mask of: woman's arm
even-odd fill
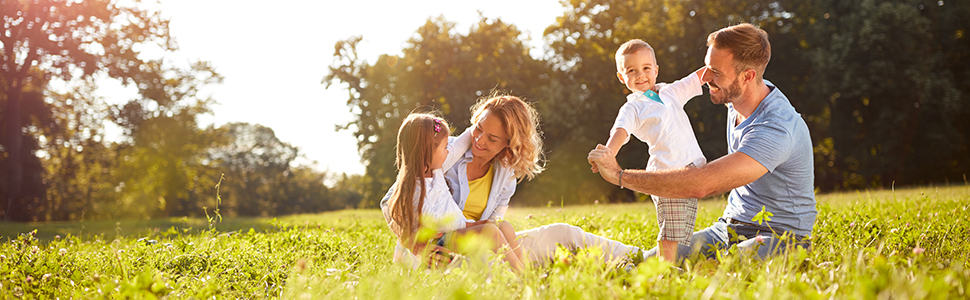
[[[515,193],[517,181],[514,175],[510,175],[504,182],[493,182],[493,184],[503,184],[500,190],[499,196],[496,198],[497,204],[488,219],[495,221],[501,221],[505,214],[508,208],[511,196]]]

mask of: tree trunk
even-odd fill
[[[6,177],[7,191],[7,205],[4,214],[4,221],[10,221],[12,216],[14,221],[26,221],[30,218],[22,206],[21,195],[23,180],[23,157],[22,153],[23,143],[22,129],[23,117],[21,98],[22,93],[20,80],[14,79],[7,85],[7,106],[4,110],[5,114],[4,119],[4,123],[7,139],[4,145],[8,154],[6,161],[6,165],[8,172]]]

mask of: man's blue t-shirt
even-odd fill
[[[788,231],[803,237],[810,235],[817,213],[814,192],[814,161],[812,143],[807,125],[782,92],[771,83],[765,80],[771,91],[747,119],[735,126],[738,114],[732,105],[728,104],[727,129],[728,153],[742,152],[762,164],[769,172],[755,181],[732,190],[728,198],[728,204],[724,212],[724,217],[749,222],[764,206],[767,211],[774,213],[769,224],[776,232]]]

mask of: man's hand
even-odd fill
[[[598,172],[606,180],[614,184],[618,184],[618,177],[620,169],[617,162],[616,163],[615,155],[612,150],[602,144],[598,144],[588,155],[588,160],[594,173]]]

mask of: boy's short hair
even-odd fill
[[[738,73],[747,69],[754,69],[758,74],[763,76],[766,66],[770,60],[771,52],[771,48],[767,33],[763,30],[748,23],[743,23],[721,29],[710,34],[707,42],[707,46],[728,50],[733,54],[735,72]]]
[[[624,55],[632,54],[645,49],[650,51],[654,59],[654,63],[656,64],[656,55],[654,50],[652,46],[642,40],[638,39],[633,39],[624,43],[620,46],[616,52],[615,56],[615,60],[617,65],[617,70],[620,71],[624,68],[621,64],[621,60]]]

